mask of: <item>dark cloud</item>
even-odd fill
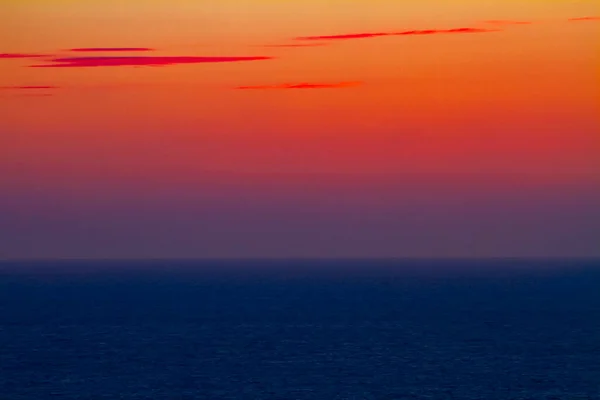
[[[60,88],[56,86],[44,85],[26,85],[28,86],[20,85],[15,85],[13,86],[0,86],[0,91],[3,91],[6,97],[50,97],[54,95],[54,90]]]
[[[21,53],[0,53],[0,59],[18,59],[35,58],[39,58],[48,57],[48,55],[37,54]]]
[[[47,90],[58,89],[58,87],[56,86],[0,86],[0,90]]]
[[[67,50],[73,52],[148,52],[155,51],[156,49],[140,47],[100,47],[96,48],[95,46],[91,48],[75,48]]]
[[[49,61],[53,64],[32,65],[31,67],[51,68],[62,67],[108,67],[131,66],[168,66],[184,64],[218,63],[251,61],[272,59],[272,57],[205,57],[183,56],[159,56],[155,57],[149,56],[126,56],[122,57],[77,57],[55,58]]]
[[[586,16],[588,17],[584,17],[570,18],[569,21],[574,22],[593,21],[600,21],[600,16]]]
[[[259,90],[282,89],[320,89],[343,88],[357,86],[362,84],[362,82],[345,82],[323,83],[304,83],[288,83],[273,85],[242,86],[236,88],[236,89],[247,90]]]
[[[446,29],[442,30],[438,29],[426,30],[413,30],[397,32],[381,32],[357,33],[333,35],[296,37],[295,40],[305,41],[320,40],[346,40],[370,38],[392,36],[428,35],[443,34],[477,33],[495,32],[496,30],[480,28],[456,28],[454,29]]]

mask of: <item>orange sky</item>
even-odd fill
[[[211,172],[248,173],[449,174],[537,174],[535,180],[570,180],[588,185],[600,182],[600,83],[599,8],[596,1],[538,0],[429,0],[406,2],[391,0],[217,0],[81,1],[67,0],[1,0],[0,5],[0,124],[0,190],[11,193],[40,186],[59,188],[67,182],[81,188],[124,180],[123,176],[156,183],[192,179]],[[119,48],[124,47],[150,48],[154,51],[114,51],[72,52],[73,48]],[[184,57],[260,57],[229,62],[201,62]],[[337,35],[372,35],[374,37],[337,39]],[[139,65],[106,66],[116,62],[135,63]],[[473,32],[451,32],[465,27]],[[593,17],[571,22],[570,18]]]

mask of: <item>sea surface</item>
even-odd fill
[[[138,261],[0,262],[0,400],[85,399],[267,399],[290,400],[499,399],[548,400],[600,400],[600,262],[592,260],[420,260]]]

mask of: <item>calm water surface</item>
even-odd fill
[[[600,262],[571,260],[557,261],[506,260],[502,261],[239,261],[71,262],[0,263],[0,400],[69,399],[390,399],[571,399],[600,400]]]

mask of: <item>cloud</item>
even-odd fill
[[[0,53],[0,59],[16,59],[35,58],[39,58],[48,57],[48,55],[37,54],[19,53]]]
[[[488,21],[483,21],[484,23],[494,25],[499,25],[503,26],[508,25],[530,25],[534,23],[530,21],[525,21],[505,20],[486,20]]]
[[[60,87],[47,85],[43,86],[42,85],[36,86],[16,86],[0,86],[0,91],[6,91],[6,97],[49,97],[54,95],[52,91]]]
[[[453,29],[414,30],[397,32],[381,32],[342,34],[336,35],[314,36],[297,37],[295,40],[305,41],[322,40],[344,40],[359,39],[380,37],[393,36],[427,35],[442,34],[452,34],[475,33],[485,33],[498,31],[494,29],[474,28],[457,28]]]
[[[58,89],[58,87],[56,86],[0,86],[0,90],[47,90]]]
[[[298,37],[294,39],[296,40],[339,40],[356,39],[371,38],[385,36],[391,36],[391,33],[355,33],[353,34],[326,35],[324,36],[314,36]]]
[[[593,21],[600,21],[600,16],[586,16],[588,17],[584,17],[570,18],[569,21],[574,22]]]
[[[316,47],[325,46],[328,44],[326,43],[294,43],[292,44],[278,44],[262,45],[259,47],[276,48],[293,48],[312,47]]]
[[[140,47],[99,47],[97,48],[75,48],[67,50],[73,52],[146,52],[155,51],[156,49]]]
[[[304,83],[287,83],[275,85],[242,86],[236,88],[236,89],[247,90],[259,90],[282,89],[321,89],[344,88],[357,86],[362,84],[362,82],[346,82],[324,83]]]
[[[68,67],[108,67],[131,66],[167,66],[185,64],[216,63],[264,60],[272,59],[272,57],[204,57],[178,56],[163,56],[159,57],[143,56],[131,56],[127,57],[77,57],[55,58],[49,61],[54,64],[31,65],[31,67],[45,68]]]
[[[415,35],[421,35],[444,34],[456,34],[479,33],[484,33],[495,32],[499,31],[495,29],[471,28],[467,27],[465,28],[458,28],[442,30],[417,30],[400,32],[391,34],[392,36]]]
[[[54,94],[50,93],[29,93],[25,94],[15,95],[15,97],[54,97]]]

